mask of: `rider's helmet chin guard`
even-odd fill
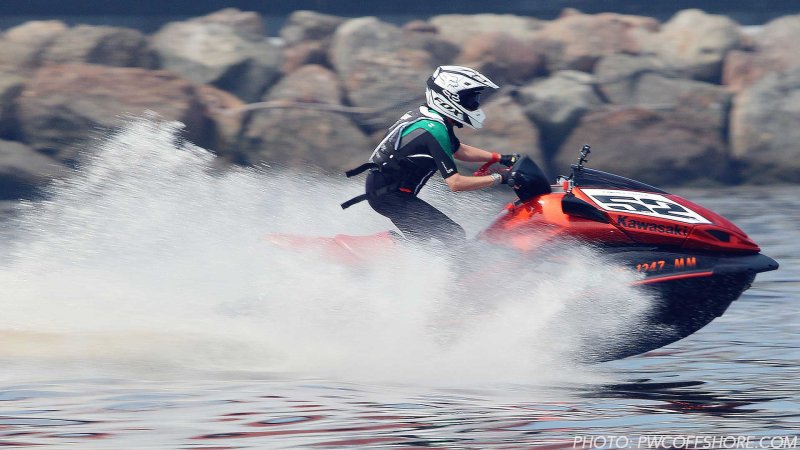
[[[488,88],[497,90],[498,86],[476,70],[461,66],[440,66],[434,72],[432,76],[428,78],[426,92],[426,100],[427,106],[443,115],[471,128],[480,129],[485,118],[483,110],[479,109],[481,92]]]

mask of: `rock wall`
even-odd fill
[[[305,11],[294,12],[275,38],[269,38],[260,15],[228,8],[202,17],[167,24],[150,36],[127,28],[81,25],[70,27],[60,21],[34,21],[0,32],[0,199],[31,195],[37,185],[70,172],[98,128],[114,129],[122,123],[121,117],[154,111],[165,119],[185,122],[187,138],[218,153],[226,161],[242,164],[272,163],[287,166],[311,166],[338,172],[365,159],[386,128],[404,111],[422,102],[426,78],[438,64],[465,64],[482,71],[503,87],[484,104],[488,117],[484,130],[458,132],[463,141],[495,151],[529,153],[552,173],[565,172],[584,142],[593,146],[591,166],[659,184],[679,184],[800,182],[800,60],[793,48],[800,39],[800,15],[778,18],[756,31],[743,28],[730,19],[694,9],[682,11],[664,23],[648,17],[614,14],[587,14],[567,9],[555,20],[492,14],[438,16],[397,26],[369,17],[349,19]]]

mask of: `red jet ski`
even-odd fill
[[[584,146],[570,176],[560,176],[552,186],[542,171],[530,158],[524,156],[511,168],[510,182],[519,200],[507,205],[492,224],[477,236],[477,240],[506,248],[523,255],[533,255],[550,243],[571,240],[590,245],[601,252],[609,263],[641,274],[633,286],[656,298],[655,308],[630,336],[636,336],[590,356],[599,360],[618,359],[659,348],[690,335],[720,316],[754,281],[756,274],[778,269],[778,262],[760,252],[759,246],[730,221],[712,211],[678,196],[638,181],[585,167],[590,147]],[[282,235],[269,235],[268,242],[290,248],[318,248],[328,255],[348,263],[366,263],[377,254],[398,251],[403,241],[394,231],[368,236],[337,235],[331,238],[312,238]],[[474,173],[483,176],[489,172],[490,162]]]

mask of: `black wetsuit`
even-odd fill
[[[465,240],[464,229],[439,210],[417,197],[420,190],[431,176],[438,170],[445,179],[458,173],[453,156],[461,144],[454,133],[452,125],[444,120],[438,113],[424,106],[418,110],[406,113],[389,131],[370,159],[377,167],[372,169],[366,179],[367,200],[375,211],[391,220],[408,239],[424,242],[433,238],[445,243]]]

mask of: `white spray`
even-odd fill
[[[488,248],[473,258],[449,257],[445,252],[411,248],[354,268],[318,254],[275,248],[262,239],[269,233],[292,233],[300,235],[368,234],[392,228],[390,223],[363,204],[343,212],[337,204],[359,193],[361,182],[267,167],[219,171],[213,168],[213,154],[178,139],[180,124],[138,119],[100,144],[73,177],[49,187],[46,200],[23,204],[12,224],[9,257],[0,267],[0,293],[3,299],[0,334],[5,339],[0,355],[6,366],[51,363],[96,367],[106,364],[166,371],[196,369],[294,373],[333,378],[457,383],[541,380],[564,376],[565,367],[574,365],[568,356],[591,329],[603,334],[642,313],[649,303],[627,285],[632,275],[595,265],[591,250],[572,246],[561,249],[557,264],[541,260],[522,273],[503,273],[504,253]],[[457,199],[433,185],[427,198],[457,220],[472,234],[486,225],[501,205],[493,205],[489,196],[472,193]],[[473,285],[465,275],[479,271],[496,275],[490,284]],[[581,293],[603,286],[603,299],[586,304]]]

